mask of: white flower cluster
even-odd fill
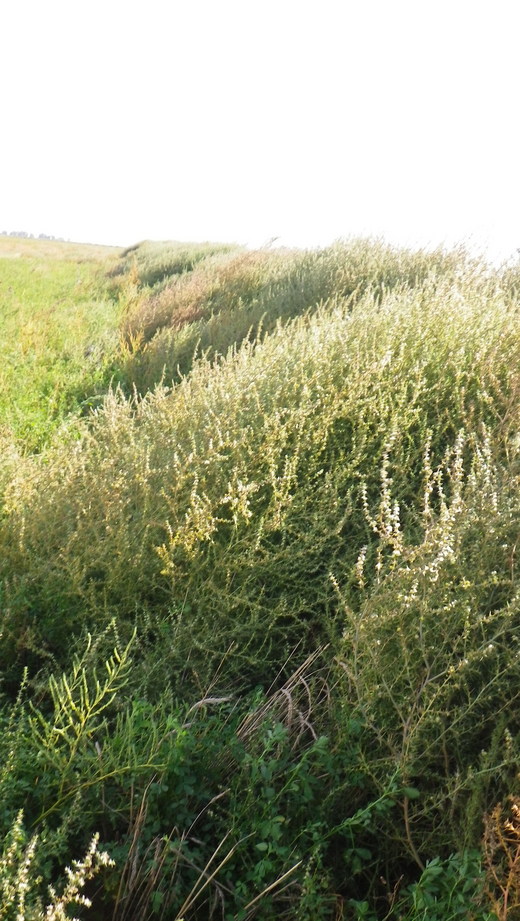
[[[67,878],[62,892],[59,896],[53,887],[49,885],[49,895],[51,900],[44,911],[41,910],[41,902],[33,891],[41,882],[41,878],[31,875],[32,867],[39,840],[37,835],[33,836],[27,845],[23,825],[23,812],[19,812],[9,834],[9,843],[0,857],[0,917],[6,917],[5,913],[15,908],[16,912],[15,917],[16,921],[79,921],[68,913],[71,903],[91,908],[91,901],[82,892],[87,881],[93,878],[102,867],[113,866],[114,862],[107,853],[98,851],[99,835],[94,836],[83,860],[73,861],[72,867],[66,867],[65,872]]]

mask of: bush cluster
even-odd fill
[[[124,300],[123,337],[129,354],[125,364],[127,379],[142,395],[159,382],[171,383],[189,372],[196,355],[210,357],[223,355],[246,340],[258,340],[275,329],[277,324],[313,311],[325,302],[354,300],[369,289],[378,300],[387,291],[400,286],[415,286],[440,275],[445,279],[482,271],[482,266],[462,251],[450,253],[440,250],[429,254],[395,249],[380,242],[350,241],[317,251],[264,250],[213,254],[193,264],[193,271],[180,273],[173,269],[150,288],[150,277],[142,272],[137,261],[132,266],[133,288]]]
[[[88,416],[62,410],[59,428],[36,456],[4,425],[0,471],[0,669],[0,826],[8,841],[0,866],[0,885],[23,907],[25,878],[33,919],[56,891],[69,854],[88,854],[97,882],[87,874],[74,892],[93,901],[89,917],[133,921],[144,918],[316,921],[320,919],[514,921],[520,889],[520,864],[516,817],[520,753],[520,615],[516,557],[520,522],[520,333],[515,267],[495,271],[462,252],[411,253],[366,240],[314,252],[139,244],[96,277],[119,320],[120,347],[111,354],[118,380]],[[95,859],[94,835],[113,862]]]

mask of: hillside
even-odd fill
[[[126,250],[0,237],[0,589],[0,824],[6,842],[0,862],[0,918],[65,917],[59,900],[81,918],[300,921],[450,921],[514,921],[520,908],[520,649],[517,547],[520,530],[520,347],[518,266],[494,269],[463,251],[402,251],[378,241],[354,240],[317,251],[243,249],[222,244],[141,243]],[[92,908],[73,902],[83,886]],[[80,859],[69,877],[62,868]]]

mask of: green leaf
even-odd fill
[[[416,799],[420,797],[420,791],[415,788],[411,787],[404,787],[402,790],[403,795],[410,799]]]

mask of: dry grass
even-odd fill
[[[42,240],[30,238],[9,237],[0,235],[0,258],[16,258],[46,260],[60,260],[74,262],[102,262],[111,257],[117,257],[121,251],[119,247],[54,240]]]
[[[499,804],[485,818],[483,844],[484,861],[487,877],[487,895],[498,921],[515,921],[520,915],[520,805],[518,797],[509,797],[509,805],[506,810]]]
[[[137,341],[141,344],[149,342],[159,329],[166,328],[178,330],[184,325],[210,316],[224,307],[237,306],[237,302],[256,294],[269,282],[274,270],[286,264],[286,259],[278,254],[259,251],[255,251],[206,260],[191,272],[175,276],[158,292],[142,298],[125,317],[122,328],[122,335],[127,345]]]

